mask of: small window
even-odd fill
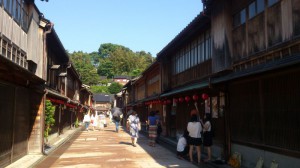
[[[12,47],[12,45],[8,44],[7,51],[7,55],[5,56],[9,59],[11,59]]]
[[[2,43],[2,55],[5,56],[6,56],[7,52],[7,42],[3,40]]]
[[[257,0],[256,5],[257,3],[257,14],[263,12],[265,7],[264,0]]]
[[[268,0],[268,5],[269,7],[278,2],[280,0]]]
[[[14,47],[13,46],[12,56],[11,60],[14,62],[19,63],[15,61],[17,60],[16,59],[17,55],[16,57],[17,51],[18,50]]]
[[[11,13],[11,4],[12,6],[11,2],[13,1],[9,0],[3,0],[3,5],[5,10],[9,12],[7,13]]]
[[[243,9],[241,12],[241,24],[244,24],[246,21],[246,9]]]
[[[234,27],[236,27],[240,25],[245,23],[246,21],[246,9],[241,10],[239,13],[238,13],[234,15],[233,22]]]
[[[248,9],[249,15],[249,19],[250,19],[256,15],[256,3],[254,0],[254,2],[250,4]]]

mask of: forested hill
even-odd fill
[[[120,75],[134,77],[138,76],[155,60],[149,52],[142,51],[134,52],[128,48],[121,45],[113,44],[110,43],[100,44],[98,51],[99,52],[85,53],[81,51],[69,53],[71,60],[77,71],[80,75],[83,83],[92,86],[105,86],[108,80],[114,76],[118,76]],[[99,76],[104,76],[108,78],[102,81]],[[110,92],[104,90],[100,91],[93,90],[96,92]]]

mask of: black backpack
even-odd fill
[[[113,116],[113,120],[119,122],[120,121],[120,117],[118,116]]]

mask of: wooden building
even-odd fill
[[[1,136],[0,141],[0,167],[4,167],[29,153],[42,153],[43,125],[43,102],[44,90],[43,85],[46,80],[45,72],[45,63],[46,59],[44,54],[43,42],[43,38],[48,28],[47,26],[42,24],[41,15],[35,5],[29,1],[9,0],[2,0],[0,3],[0,90],[1,96],[0,107],[0,117],[2,120],[0,124],[0,132]]]
[[[300,11],[300,0],[203,0],[204,10],[184,29],[157,54],[157,61],[160,65],[160,83],[161,91],[158,96],[158,101],[147,102],[147,92],[145,84],[145,76],[147,72],[129,87],[125,85],[128,89],[129,95],[136,98],[130,98],[129,106],[146,102],[139,109],[148,108],[148,103],[153,104],[159,103],[162,107],[162,113],[166,116],[165,129],[165,137],[174,139],[184,131],[190,118],[190,111],[197,107],[202,117],[206,113],[211,113],[214,136],[213,149],[213,157],[228,159],[235,151],[242,155],[242,167],[254,167],[259,157],[264,158],[264,166],[268,167],[274,159],[282,167],[297,167],[300,163],[300,137],[298,124],[300,120],[298,103],[300,99],[299,85],[300,41],[299,37],[300,33]]]
[[[52,23],[43,16],[37,8],[32,0],[0,0],[0,90],[2,97],[0,103],[0,117],[3,121],[0,125],[0,167],[4,167],[24,156],[28,154],[40,154],[44,152],[44,116],[45,100],[48,99],[56,106],[56,111],[55,115],[56,123],[52,130],[52,134],[62,132],[63,128],[68,128],[72,127],[76,119],[81,117],[82,121],[82,110],[93,110],[92,94],[88,89],[84,88],[78,74],[70,61],[68,56],[55,31]]]
[[[107,114],[107,112],[111,110],[113,99],[111,95],[107,94],[94,94],[94,105],[95,109],[98,114],[101,112],[104,112],[102,113]]]

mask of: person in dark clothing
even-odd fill
[[[155,141],[158,145],[159,141],[159,138],[162,132],[162,122],[160,118],[160,114],[158,110],[157,112],[156,110],[155,115],[157,119],[157,136],[155,140]]]
[[[158,121],[154,111],[151,111],[150,114],[149,118],[148,116],[149,131],[148,130],[149,138],[149,145],[153,147],[155,147],[155,142],[157,135],[157,127]]]
[[[211,115],[208,113],[206,113],[204,117],[203,135],[204,140],[203,141],[204,148],[207,149],[207,152],[208,156],[206,160],[205,158],[205,162],[207,162],[211,160],[211,153],[212,139],[211,122]]]
[[[115,107],[112,109],[112,112],[113,120],[116,126],[116,131],[118,134],[119,130],[119,125],[122,117],[121,117],[123,114],[121,108]]]

